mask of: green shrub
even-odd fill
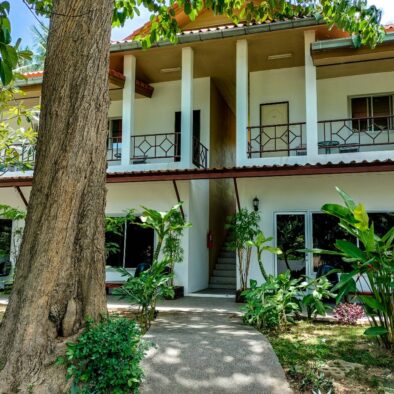
[[[118,296],[133,305],[138,305],[138,318],[143,334],[148,330],[155,316],[155,310],[158,298],[163,297],[173,297],[174,293],[173,288],[169,286],[169,282],[173,274],[167,272],[167,260],[159,262],[155,262],[148,270],[141,272],[140,276],[136,277],[124,269],[119,269],[123,276],[126,276],[128,279],[121,287],[114,290],[113,294]]]
[[[119,394],[137,392],[143,375],[140,363],[148,346],[141,338],[139,326],[134,320],[118,317],[113,317],[106,319],[99,323],[88,322],[86,327],[75,343],[67,343],[66,357],[58,359],[58,363],[66,364],[67,370],[67,379],[73,379],[72,393],[91,394]]]
[[[294,317],[300,314],[305,306],[309,318],[319,315],[325,315],[327,307],[323,302],[324,299],[328,299],[336,296],[330,292],[331,285],[325,277],[307,280],[301,279],[292,279],[290,270],[276,276],[268,276],[267,281],[258,287],[256,280],[250,280],[250,289],[243,292],[247,303],[243,309],[245,313],[243,317],[245,323],[252,325],[261,330],[282,330],[290,323],[294,323]]]

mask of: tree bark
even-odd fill
[[[66,338],[78,333],[87,316],[97,320],[106,313],[104,231],[107,119],[109,102],[108,84],[109,51],[113,0],[55,0],[51,18],[42,94],[42,102],[35,171],[20,254],[17,262],[15,282],[0,330],[0,393],[26,392],[55,394],[63,392],[65,382],[64,368],[53,366],[57,353]]]

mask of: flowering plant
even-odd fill
[[[358,319],[362,318],[364,315],[364,311],[362,306],[357,304],[345,303],[341,303],[334,309],[334,313],[333,315],[341,324],[354,325],[356,324]]]

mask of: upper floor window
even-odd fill
[[[351,103],[352,126],[355,131],[371,131],[388,130],[392,124],[393,108],[393,95],[377,95],[375,96],[368,96],[351,98]]]
[[[120,118],[114,119],[116,118],[112,119],[109,119],[108,123],[109,131],[109,136],[112,140],[113,143],[118,143],[122,141],[122,119]]]

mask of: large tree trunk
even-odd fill
[[[23,392],[46,393],[57,394],[64,390],[64,370],[53,365],[59,345],[64,343],[64,339],[77,333],[83,325],[86,316],[99,320],[102,313],[106,313],[106,302],[104,284],[105,267],[104,248],[104,226],[107,118],[109,101],[108,85],[109,50],[113,0],[54,0],[54,7],[51,19],[43,89],[36,166],[21,249],[16,268],[16,277],[9,304],[0,329],[0,393]]]

